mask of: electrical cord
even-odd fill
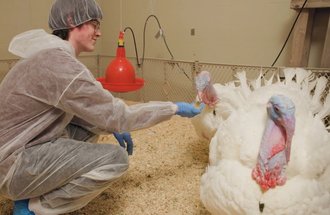
[[[144,25],[143,36],[143,46],[142,61],[142,65],[144,61],[145,51],[145,39],[146,29],[147,23],[150,18],[155,18],[155,20],[156,20],[160,31],[162,31],[162,29],[160,23],[158,19],[155,15],[149,15],[146,20]],[[172,60],[174,58],[172,53],[169,48],[164,35],[161,35],[161,37],[162,37],[166,47],[168,51],[171,56]]]
[[[160,31],[162,31],[162,29],[160,23],[158,19],[155,15],[149,15],[146,20],[144,25],[143,36],[143,50],[141,62],[140,64],[139,60],[134,32],[131,27],[127,27],[124,29],[124,33],[126,30],[130,30],[133,36],[134,43],[137,62],[138,67],[141,67],[139,66],[143,65],[145,57],[145,43],[146,45],[145,39],[146,29],[147,23],[150,18],[155,18],[155,21],[156,19]],[[282,46],[282,47],[274,61],[271,66],[272,67],[273,67],[281,55],[290,37],[300,15],[306,4],[308,0],[305,0],[303,4],[298,13],[285,41]],[[174,59],[174,57],[169,47],[165,38],[164,34],[161,35],[161,36],[170,55],[172,60]],[[175,63],[178,67],[185,75],[190,81],[191,79],[187,74],[178,64],[179,63]],[[264,77],[268,72],[268,71],[262,76]]]
[[[143,46],[142,61],[141,65],[143,65],[144,61],[145,51],[145,39],[146,29],[147,23],[150,18],[155,18],[157,22],[159,29],[159,31],[163,32],[158,18],[154,15],[149,15],[146,20],[144,25],[143,38]],[[166,47],[168,51],[171,56],[172,61],[174,58],[173,54],[172,54],[171,50],[170,50],[165,37],[163,33],[162,32],[161,38],[162,37]],[[175,64],[183,73],[190,81],[191,79],[184,70],[185,69],[182,69],[178,63],[175,63]]]
[[[133,37],[135,50],[137,62],[137,66],[140,67],[141,65],[139,61],[138,53],[137,48],[135,36],[133,29],[130,27],[126,27],[124,30],[125,34],[127,30],[130,30],[132,34]]]
[[[158,19],[155,15],[151,15],[147,17],[147,18],[144,25],[143,36],[143,50],[141,62],[140,64],[138,54],[137,47],[134,32],[132,28],[130,27],[126,27],[124,30],[125,33],[128,30],[130,30],[133,36],[134,43],[137,62],[138,67],[140,67],[143,65],[145,56],[145,44],[146,44],[145,40],[146,28],[148,20],[153,17],[154,18],[156,19],[159,29],[159,31],[163,32],[162,31],[162,29],[160,23]],[[162,37],[168,52],[171,56],[172,61],[174,58],[174,57],[168,45],[164,35],[165,34],[161,33],[161,37]],[[187,74],[180,66],[178,63],[174,63],[184,74],[190,81],[191,79]]]
[[[293,24],[285,41],[281,49],[276,58],[272,64],[271,67],[273,67],[282,53],[288,41],[295,26],[298,19],[308,0],[305,0],[302,6],[299,11],[298,15],[297,15],[295,20]]]
[[[140,63],[138,59],[139,59],[134,33],[133,29],[130,27],[126,27],[124,31],[129,30],[132,32],[134,41],[135,51],[137,62],[138,67],[142,66],[144,62],[145,47],[146,41],[145,37],[147,25],[148,20],[151,18],[155,18],[157,22],[159,30],[160,31],[162,32],[162,28],[158,19],[155,15],[149,15],[144,24],[143,35],[143,47],[141,63]],[[161,33],[161,37],[162,37],[168,52],[171,56],[172,61],[174,58],[174,57],[169,47],[168,46],[167,42],[163,33]],[[187,74],[180,66],[178,63],[174,63],[183,73],[190,81],[191,79]]]

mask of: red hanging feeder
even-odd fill
[[[111,61],[107,68],[105,77],[101,77],[96,80],[100,81],[103,87],[104,88],[110,91],[117,92],[128,92],[137,90],[144,86],[144,79],[135,77],[135,72],[134,68],[131,64],[126,57],[126,54],[124,46],[124,32],[120,32],[119,37],[117,50],[116,57],[113,61]]]

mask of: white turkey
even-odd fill
[[[266,214],[302,214],[311,215],[330,214],[330,135],[322,119],[329,115],[330,109],[330,92],[325,100],[321,102],[322,93],[326,87],[327,81],[324,77],[312,79],[312,72],[301,69],[286,68],[284,72],[285,79],[281,82],[278,76],[276,83],[272,77],[268,80],[262,79],[262,75],[254,81],[247,81],[245,71],[236,75],[237,80],[224,85],[214,83],[215,90],[203,88],[199,82],[212,84],[206,77],[208,73],[202,71],[196,79],[196,84],[199,91],[199,98],[209,106],[205,107],[202,113],[193,119],[193,124],[197,133],[203,138],[211,140],[209,148],[209,164],[201,179],[200,192],[201,199],[206,208],[213,214],[247,215]],[[216,95],[204,95],[215,91]]]

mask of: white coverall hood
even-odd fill
[[[28,58],[32,56],[40,51],[47,49],[56,48],[62,48],[68,51],[74,56],[74,49],[69,42],[49,33],[42,29],[33,29],[35,30],[30,30],[17,35],[10,42],[8,50],[9,52],[22,58]]]

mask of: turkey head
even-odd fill
[[[195,80],[198,96],[199,100],[201,101],[212,108],[218,102],[218,98],[215,90],[212,83],[211,82],[211,78],[209,72],[205,71],[202,71],[196,76]]]
[[[291,142],[295,127],[295,105],[288,97],[281,95],[273,95],[267,103],[267,108],[268,118],[261,142],[256,167],[253,169],[252,174],[253,179],[258,183],[263,191],[267,191],[268,189],[276,187],[278,185],[284,185],[286,181],[285,168],[290,159]]]

